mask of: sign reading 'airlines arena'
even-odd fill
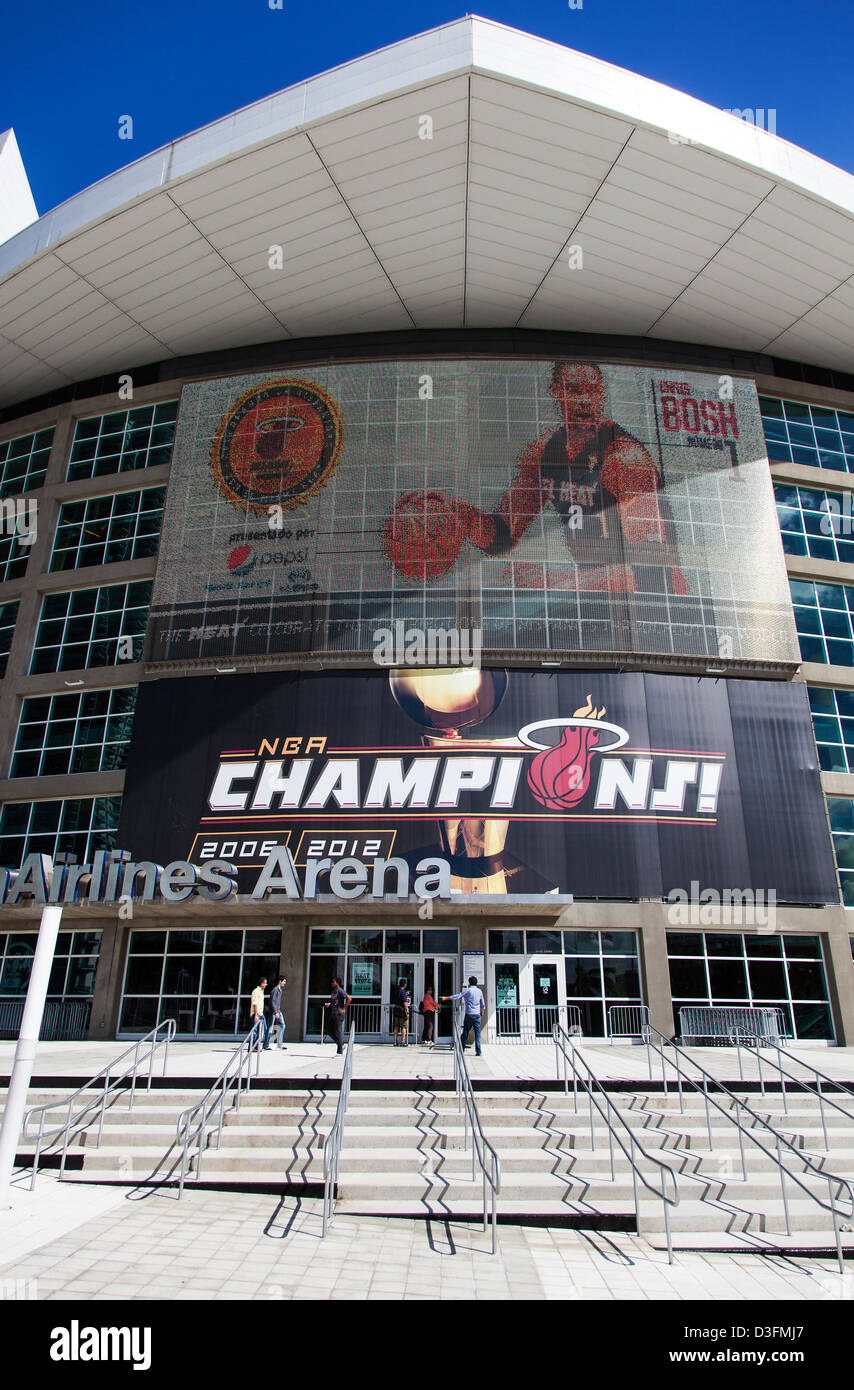
[[[573,893],[576,897],[655,898],[699,880],[703,887],[773,889],[781,902],[836,902],[838,894],[805,689],[798,685],[600,672],[547,674],[466,669],[457,671],[238,676],[146,683],[140,690],[119,838],[138,860],[233,863],[243,892],[251,892],[270,856],[280,850],[320,886],[343,859],[370,865],[394,859],[416,873],[425,860],[447,864],[451,893],[520,896]]]

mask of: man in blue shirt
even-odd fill
[[[470,1030],[474,1028],[476,1056],[481,1058],[481,1017],[485,1010],[485,1001],[482,992],[478,986],[476,976],[469,976],[468,987],[455,995],[442,997],[443,1001],[462,999],[465,1005],[465,1015],[461,1032],[462,1049],[465,1050]]]

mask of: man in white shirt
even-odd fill
[[[469,976],[468,987],[455,995],[442,997],[444,1001],[462,999],[465,1005],[465,1015],[461,1032],[462,1049],[465,1050],[470,1030],[474,1028],[476,1056],[481,1058],[481,1021],[482,1015],[485,1011],[485,1001],[482,992],[477,984],[477,976]]]
[[[262,977],[256,987],[251,994],[250,1004],[251,1018],[250,1022],[253,1033],[253,1044],[263,1040],[265,1026],[264,1015],[264,995],[267,982],[266,977]]]

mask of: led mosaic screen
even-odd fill
[[[478,633],[484,653],[640,653],[797,662],[799,658],[755,386],[746,379],[577,362],[459,360],[333,365],[276,377],[253,376],[189,384],[182,392],[146,655],[149,662],[308,652],[371,653],[378,647],[377,630],[397,622],[396,641],[417,629],[427,636],[426,665],[443,664],[441,638],[430,647],[430,630]]]

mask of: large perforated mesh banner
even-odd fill
[[[427,637],[426,664],[442,664],[442,633],[474,634],[483,652],[643,653],[790,662],[799,659],[755,386],[746,379],[572,361],[387,361],[300,369],[286,375],[244,377],[190,384],[183,389],[146,653],[150,662],[309,652],[373,653],[390,630],[398,646],[416,629]]]

